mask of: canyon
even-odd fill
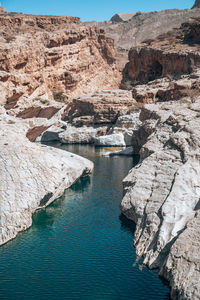
[[[7,104],[10,108],[19,105],[19,101],[26,102],[33,101],[39,98],[66,102],[78,95],[94,91],[101,88],[117,88],[120,81],[120,75],[115,66],[115,52],[112,39],[105,36],[101,29],[87,27],[82,24],[79,18],[73,17],[37,16],[14,14],[9,14],[0,15],[0,20],[1,28],[0,32],[1,36],[0,44],[1,52],[0,60],[1,64],[0,73],[0,89],[1,93],[0,104]]]
[[[199,277],[200,272],[199,253],[199,212],[200,184],[199,180],[200,160],[199,145],[200,111],[200,37],[199,1],[196,1],[193,10],[169,10],[160,12],[144,13],[117,14],[108,22],[102,23],[90,22],[84,25],[77,17],[38,16],[8,13],[2,8],[0,12],[0,132],[1,138],[0,173],[0,244],[4,244],[31,225],[34,212],[50,203],[82,176],[88,176],[93,170],[92,162],[74,154],[40,144],[39,142],[58,142],[64,144],[93,144],[97,146],[110,146],[131,147],[121,151],[113,152],[109,155],[139,155],[140,160],[137,166],[132,169],[124,180],[124,195],[121,205],[121,212],[136,223],[134,243],[138,259],[143,258],[143,265],[147,265],[150,269],[158,269],[159,274],[169,282],[172,299],[199,299],[200,292]]]

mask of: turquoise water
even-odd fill
[[[33,226],[21,234],[14,240],[0,247],[0,299],[38,299],[51,300],[55,299],[112,300],[124,299],[145,300],[168,299],[169,288],[163,285],[156,272],[145,268],[141,271],[135,261],[135,251],[133,247],[133,240],[134,224],[120,214],[119,204],[122,198],[122,180],[135,163],[131,157],[117,157],[107,158],[99,155],[100,148],[95,150],[92,146],[60,146],[62,148],[90,158],[95,164],[94,174],[89,178],[83,178],[66,191],[64,195],[45,209],[37,212],[33,218]]]

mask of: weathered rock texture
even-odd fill
[[[0,116],[0,147],[1,151],[0,156],[0,245],[14,238],[19,232],[24,230],[31,226],[32,220],[32,215],[37,209],[47,205],[60,196],[61,196],[65,189],[74,183],[80,176],[88,174],[92,171],[93,166],[92,162],[71,153],[50,147],[34,144],[28,141],[25,135],[27,124],[13,118],[8,118],[3,112]]]
[[[200,97],[194,101],[180,101],[156,104],[145,105],[141,113],[140,118],[143,123],[138,132],[137,145],[132,149],[139,151],[140,157],[140,162],[138,166],[130,171],[128,175],[124,180],[124,197],[121,204],[121,208],[123,213],[137,224],[134,241],[138,257],[144,256],[143,263],[147,265],[151,268],[158,268],[161,275],[165,277],[169,282],[172,289],[171,292],[173,299],[200,299],[200,262],[199,258],[200,236],[200,216],[199,212],[200,186]]]
[[[200,12],[198,8],[191,9],[193,10],[188,9],[182,10],[174,9],[144,13],[140,12],[135,13],[119,14],[114,15],[111,19],[111,21],[99,22],[88,22],[89,25],[97,26],[105,30],[106,34],[114,39],[116,48],[119,51],[128,51],[130,48],[139,44],[145,40],[154,38],[161,34],[163,34],[174,28],[178,28],[183,22],[187,21],[191,18],[195,17],[199,17]],[[199,7],[198,5],[194,7]]]
[[[183,23],[180,29],[175,29],[165,34],[161,35],[156,39],[147,41],[140,46],[133,48],[129,51],[129,60],[123,72],[123,80],[125,84],[129,80],[132,85],[140,83],[146,83],[161,77],[168,76],[176,78],[182,74],[191,73],[196,67],[200,66],[200,46],[199,42],[200,24],[200,19],[196,19],[186,23]]]
[[[42,109],[37,107],[33,110],[35,118],[28,120],[35,124],[29,131],[29,138],[31,132],[31,138],[35,137],[35,133],[39,133],[40,136],[35,140],[40,141],[52,141],[54,140],[69,144],[78,143],[94,143],[95,138],[108,134],[116,134],[121,133],[124,135],[123,139],[126,145],[132,145],[133,132],[138,129],[139,119],[139,115],[136,101],[133,99],[130,91],[118,90],[105,90],[82,96],[76,98],[66,107],[62,107],[59,111],[55,113],[50,120],[38,118],[38,113],[44,115],[50,111],[43,107]],[[22,117],[30,117],[30,109],[18,113]],[[53,101],[50,112],[51,112],[58,108]],[[12,108],[9,113],[14,113]],[[40,132],[43,128],[44,130]]]
[[[19,99],[24,99],[27,101],[41,97],[45,99],[54,99],[61,102],[67,102],[75,96],[97,90],[101,88],[117,88],[121,77],[115,67],[115,51],[113,47],[113,40],[105,36],[101,29],[87,27],[80,22],[79,18],[73,17],[39,16],[16,14],[8,14],[0,15],[0,98],[0,104],[6,104],[7,109],[13,108],[20,105]]]
[[[66,108],[66,112],[63,116],[63,120],[68,121],[75,125],[104,124],[111,124],[116,122],[117,118],[121,115],[125,114],[135,106],[136,102],[132,97],[131,91],[117,90],[104,90],[95,93],[86,95],[73,99],[72,103]]]
[[[181,75],[179,79],[173,79],[166,77],[152,81],[151,81],[146,84],[141,85],[137,85],[132,89],[132,93],[133,97],[137,102],[144,103],[149,103],[162,102],[166,101],[175,100],[175,101],[188,96],[192,99],[200,94],[200,69],[197,69],[196,71],[188,75]]]

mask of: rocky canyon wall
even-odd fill
[[[115,53],[113,40],[105,36],[101,29],[87,27],[80,22],[79,18],[73,17],[38,16],[15,14],[6,14],[0,15],[0,53],[0,104],[10,104],[10,108],[16,106],[18,100],[23,98],[27,101],[42,97],[45,99],[55,99],[61,102],[66,102],[70,100],[75,96],[97,90],[103,88],[117,88],[121,77],[115,67]]]
[[[38,209],[46,206],[64,193],[64,190],[74,183],[79,178],[92,172],[93,167],[93,163],[86,159],[71,153],[42,145],[32,143],[25,137],[28,126],[28,122],[13,117],[9,117],[4,109],[0,106],[0,147],[1,151],[0,156],[0,245],[5,243],[16,236],[19,232],[24,230],[31,226],[32,222],[32,214]]]
[[[135,237],[134,241],[138,260],[143,257],[143,264],[152,269],[158,269],[160,275],[167,279],[171,287],[171,298],[181,300],[200,299],[200,287],[199,280],[200,272],[199,249],[200,241],[199,237],[200,229],[199,209],[200,189],[200,146],[199,142],[200,114],[200,67],[199,18],[184,23],[181,27],[161,36],[154,40],[147,41],[137,48],[131,49],[129,53],[129,62],[126,66],[123,77],[128,79],[134,86],[131,93],[137,102],[142,102],[140,117],[142,124],[137,132],[133,141],[133,152],[140,155],[140,163],[132,169],[124,180],[124,195],[121,205],[121,210],[125,215],[136,223]],[[156,104],[143,104],[157,102]],[[144,84],[137,85],[140,81]]]
[[[134,242],[138,258],[144,257],[143,264],[147,265],[151,268],[158,268],[161,275],[165,277],[169,282],[172,289],[171,292],[172,299],[199,299],[200,291],[199,279],[200,273],[199,251],[200,237],[200,217],[199,213],[200,185],[200,146],[199,142],[200,116],[200,98],[197,98],[193,103],[189,100],[184,102],[182,100],[174,102],[170,102],[145,105],[140,115],[142,126],[138,133],[140,161],[137,167],[132,169],[124,180],[124,197],[122,201],[121,208],[123,213],[137,224],[136,229]]]
[[[149,39],[137,47],[130,49],[129,54],[129,61],[126,65],[123,72],[123,83],[128,82],[133,86],[139,83],[146,83],[155,79],[168,76],[171,79],[175,79],[179,78],[181,74],[188,74],[200,66],[199,26],[200,22],[199,18],[182,24],[181,29],[175,29],[165,34],[159,36],[154,40]]]
[[[122,14],[120,13],[113,16],[110,21],[100,22],[88,22],[87,24],[100,27],[105,30],[105,32],[108,36],[113,38],[115,42],[115,46],[118,51],[123,52],[129,51],[130,48],[135,46],[147,39],[152,39],[157,37],[158,35],[163,34],[175,28],[179,28],[182,23],[187,21],[191,18],[199,17],[200,13],[199,7],[198,0],[197,0],[195,4],[194,9],[187,9],[181,10],[175,9],[171,9],[160,11],[148,12],[144,12],[126,13]]]

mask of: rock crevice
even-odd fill
[[[128,175],[124,180],[124,185],[125,193],[121,205],[122,212],[136,223],[135,242],[136,250],[138,257],[144,256],[143,263],[147,265],[151,268],[158,268],[163,276],[169,280],[172,290],[172,295],[174,299],[198,299],[200,288],[197,278],[199,277],[200,268],[199,261],[196,257],[199,250],[198,246],[200,241],[198,235],[199,227],[193,228],[191,224],[195,223],[199,217],[198,205],[200,196],[200,155],[199,151],[200,147],[198,136],[199,136],[200,121],[199,98],[193,103],[180,101],[154,105],[145,105],[140,117],[143,121],[142,127],[146,130],[146,122],[149,121],[152,126],[146,139],[140,142],[139,152],[141,156],[139,165],[130,171]],[[186,233],[195,239],[193,243],[189,245],[187,240],[183,241]],[[190,264],[186,258],[186,253],[192,259]],[[186,275],[190,272],[190,278]],[[193,285],[189,284],[193,281]],[[196,268],[193,267],[195,263]]]

